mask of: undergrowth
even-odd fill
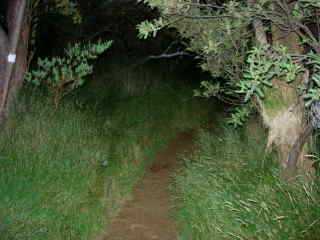
[[[180,89],[174,91],[168,87],[151,90],[141,97],[130,97],[117,101],[113,99],[108,106],[108,101],[90,105],[65,100],[58,109],[54,108],[48,99],[42,96],[24,98],[20,101],[25,103],[24,111],[11,116],[6,129],[1,132],[0,151],[0,240],[72,240],[91,239],[100,234],[111,218],[116,213],[124,199],[128,198],[133,187],[139,178],[143,175],[145,167],[150,164],[155,154],[179,131],[198,127],[206,118],[208,108],[205,103],[192,100],[191,90]]]
[[[222,134],[214,134],[207,132],[202,132],[199,137],[198,144],[198,151],[191,157],[184,158],[185,166],[175,177],[175,182],[173,186],[176,206],[177,208],[176,217],[180,227],[180,240],[207,240],[211,239],[224,240],[234,239],[241,240],[251,239],[262,240],[312,240],[319,239],[320,233],[320,222],[319,181],[308,183],[301,181],[288,185],[280,180],[279,173],[272,156],[265,153],[264,145],[261,141],[263,133],[255,134],[260,137],[248,137],[244,132],[240,133],[229,129],[224,129]]]

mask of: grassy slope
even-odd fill
[[[226,129],[221,135],[204,132],[199,136],[199,151],[192,157],[186,159],[186,167],[177,174],[174,187],[177,206],[176,216],[181,230],[180,240],[188,240],[237,239],[275,240],[312,240],[319,239],[320,233],[320,221],[319,182],[307,184],[302,182],[288,186],[279,180],[278,170],[272,162],[272,157],[265,154],[264,145],[260,138],[247,137],[246,134]],[[263,136],[263,132],[256,135]]]
[[[181,89],[174,92],[170,87],[154,89],[142,97],[133,97],[110,103],[98,104],[96,108],[84,106],[80,104],[64,103],[58,110],[54,110],[45,98],[34,98],[26,104],[27,111],[23,114],[18,114],[8,121],[9,127],[2,133],[0,141],[0,235],[1,240],[18,239],[29,240],[44,240],[89,239],[99,233],[118,208],[122,200],[128,197],[133,186],[143,174],[145,167],[155,154],[160,149],[179,131],[198,126],[207,117],[208,107],[205,103],[191,100],[191,91]]]

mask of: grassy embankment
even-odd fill
[[[313,183],[299,182],[288,185],[279,180],[279,171],[271,156],[265,153],[263,132],[256,134],[256,137],[248,137],[245,132],[239,132],[228,129],[224,129],[222,134],[215,134],[207,132],[201,132],[198,142],[199,150],[192,156],[185,159],[186,166],[175,176],[174,192],[177,208],[176,217],[180,227],[180,240],[210,240],[215,239],[219,240],[228,239],[243,240],[247,239],[268,240],[312,240],[319,239],[320,233],[320,202],[319,181],[317,180]]]
[[[112,97],[97,97],[101,102],[82,104],[81,100],[65,101],[56,111],[45,97],[29,97],[25,104],[25,111],[12,116],[8,123],[8,127],[1,133],[0,148],[0,240],[56,240],[91,239],[102,231],[124,200],[128,198],[133,187],[155,155],[179,131],[198,127],[207,118],[209,106],[205,103],[193,100],[191,90],[185,89],[174,90],[168,87],[158,87],[139,97],[130,97],[119,99]],[[87,99],[94,99],[93,95]]]

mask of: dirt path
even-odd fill
[[[170,197],[168,187],[170,183],[170,177],[177,165],[177,154],[180,154],[186,151],[191,151],[192,147],[193,133],[180,133],[169,145],[166,149],[158,154],[153,165],[140,184],[135,189],[132,200],[125,204],[119,215],[114,220],[109,229],[109,233],[103,240],[177,240],[177,233],[175,223],[170,217]]]

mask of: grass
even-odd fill
[[[280,180],[279,173],[272,156],[265,153],[263,141],[263,133],[256,134],[256,137],[248,137],[245,132],[240,133],[229,129],[224,129],[222,134],[214,134],[207,132],[201,132],[198,142],[199,150],[192,156],[185,159],[185,166],[175,177],[174,189],[175,202],[177,207],[176,218],[180,227],[180,240],[205,240],[209,239],[226,240],[232,239],[243,240],[249,239],[262,240],[310,240],[319,239],[320,233],[320,218],[319,185],[318,181],[306,183],[302,181],[288,185]]]
[[[87,104],[80,101],[73,103],[67,100],[56,110],[45,97],[32,97],[21,101],[25,103],[25,111],[16,114],[9,120],[7,128],[1,133],[0,146],[0,238],[4,240],[71,240],[92,239],[103,231],[114,214],[116,214],[123,201],[129,197],[133,187],[143,174],[145,167],[149,165],[155,155],[177,132],[198,127],[207,119],[209,106],[204,102],[194,101],[191,96],[191,90],[181,89],[173,91],[170,87],[159,87],[139,97],[128,97],[120,100],[99,98],[101,102]]]

